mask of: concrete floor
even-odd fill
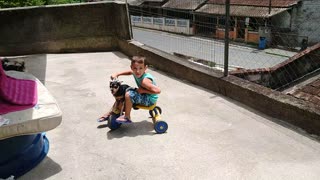
[[[158,84],[162,90],[158,103],[163,111],[162,118],[168,122],[169,128],[167,133],[159,135],[155,133],[147,111],[142,110],[132,111],[133,124],[124,125],[116,131],[111,131],[102,123],[97,123],[96,119],[106,111],[113,103],[113,98],[108,88],[109,77],[112,73],[128,69],[130,63],[126,56],[119,52],[109,52],[105,53],[96,53],[47,55],[46,85],[58,102],[63,113],[62,125],[53,130],[46,133],[50,142],[50,148],[48,156],[35,168],[20,178],[24,180],[51,179],[166,179],[270,179],[299,179],[318,180],[320,176],[320,143],[285,125],[280,125],[279,121],[215,93],[181,80],[173,78],[157,70],[149,70],[157,79]],[[119,78],[129,85],[136,86],[131,76]]]

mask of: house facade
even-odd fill
[[[280,43],[273,40],[273,33],[278,31],[280,29],[286,29],[290,31],[292,24],[292,18],[296,10],[299,0],[262,0],[258,1],[254,0],[230,0],[230,12],[231,26],[229,30],[229,38],[236,41],[254,43],[258,43],[261,37],[265,38],[269,44],[276,44]],[[225,25],[225,0],[208,0],[204,5],[195,12],[199,18],[203,16],[210,17],[214,27],[212,34],[213,37],[221,39],[225,37],[224,33]]]
[[[312,30],[318,30],[314,22],[313,24],[314,28],[311,30],[307,28],[307,18],[303,12],[310,10],[309,14],[316,12],[316,5],[312,10],[311,4],[317,0],[230,0],[230,18],[231,20],[229,32],[229,39],[236,41],[257,44],[264,38],[269,46],[277,45],[295,48],[301,44],[302,40],[306,40],[310,39],[307,30],[311,35]],[[191,30],[188,34],[204,36],[222,39],[226,36],[224,35],[225,23],[225,0],[141,0],[131,2],[130,10],[130,14],[143,16],[162,18],[181,19],[187,20]],[[317,40],[316,34],[310,38]]]

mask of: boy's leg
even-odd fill
[[[129,93],[130,92],[126,92],[125,97],[125,115],[123,115],[116,119],[117,122],[122,123],[131,123],[131,120],[129,119],[131,119],[130,115],[132,107],[133,103],[132,105],[131,99]]]
[[[130,119],[131,119],[131,115],[130,117],[132,107],[133,105],[131,101],[131,99],[129,93],[130,92],[126,92],[125,97],[125,116]]]

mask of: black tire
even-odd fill
[[[122,124],[115,121],[120,115],[121,114],[114,114],[113,112],[112,116],[111,114],[108,120],[108,127],[112,130],[114,130],[120,128],[121,125]]]

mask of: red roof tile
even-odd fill
[[[257,17],[264,18],[271,17],[287,10],[287,8],[271,8],[271,11],[269,15],[269,8],[267,7],[244,6],[233,5],[231,6],[230,7],[230,16],[245,17]],[[211,14],[220,15],[224,15],[225,13],[225,5],[211,4],[206,4],[196,11],[197,12]]]
[[[297,98],[300,99],[314,103],[314,104],[319,106],[320,109],[320,77],[315,80],[303,86],[298,88],[293,91],[289,92],[288,94]]]
[[[233,5],[244,5],[257,6],[268,7],[270,1],[268,0],[230,0],[230,4]],[[274,7],[288,7],[292,6],[296,4],[302,0],[271,0],[271,6]],[[225,0],[210,0],[206,3],[219,4],[225,4]]]

